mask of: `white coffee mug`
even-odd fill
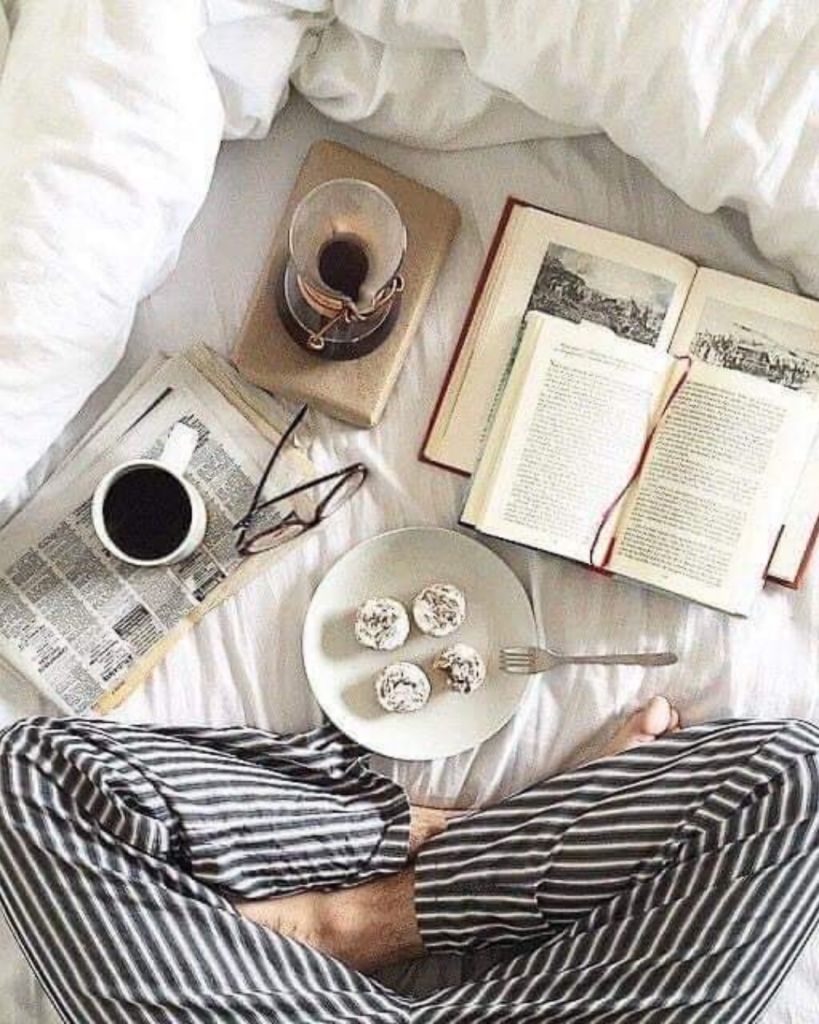
[[[133,565],[150,567],[168,565],[179,562],[190,556],[202,542],[207,524],[207,515],[204,502],[200,494],[184,476],[198,442],[197,431],[179,422],[173,428],[162,452],[158,459],[141,459],[128,461],[114,468],[105,475],[96,487],[92,502],[92,522],[98,537],[106,549],[120,560]],[[141,558],[122,550],[110,534],[106,524],[105,503],[113,485],[134,470],[148,468],[159,469],[168,474],[182,487],[190,504],[190,521],[185,535],[173,550],[157,558]]]

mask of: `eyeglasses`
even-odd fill
[[[233,525],[237,534],[234,544],[240,555],[247,555],[267,551],[293,539],[325,520],[345,504],[362,486],[368,474],[367,467],[360,463],[355,463],[329,474],[302,483],[262,502],[260,498],[277,459],[308,411],[305,405],[295,417],[278,442],[257,486],[247,513]],[[292,510],[282,517],[276,505],[309,491],[315,491],[312,512],[304,516]]]

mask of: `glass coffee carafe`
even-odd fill
[[[298,344],[320,357],[337,360],[355,359],[370,353],[387,338],[399,310],[404,284],[400,272],[407,244],[406,228],[394,203],[384,191],[369,182],[356,179],[335,179],[317,186],[302,199],[294,213],[289,232],[287,263],[278,285],[278,309],[285,327]]]

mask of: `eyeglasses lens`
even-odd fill
[[[291,522],[285,520],[273,528],[256,533],[246,538],[242,547],[243,553],[252,554],[268,551],[293,539],[304,531],[305,527],[301,522]]]
[[[365,478],[365,473],[360,470],[355,470],[335,483],[332,489],[323,499],[318,506],[317,511],[320,518],[327,518],[340,509],[361,487]]]

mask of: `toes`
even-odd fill
[[[633,714],[619,729],[606,748],[605,755],[613,755],[637,746],[647,744],[666,734],[678,731],[682,727],[679,713],[666,697],[658,695],[650,699],[647,704]]]
[[[639,723],[639,731],[655,737],[663,734],[672,728],[674,709],[666,697],[658,695],[652,698],[642,711]]]

